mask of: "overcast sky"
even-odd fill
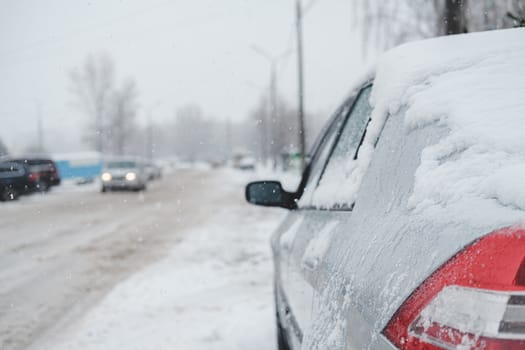
[[[0,137],[12,151],[20,151],[36,136],[37,104],[41,105],[45,135],[45,145],[53,151],[75,151],[87,148],[79,139],[87,118],[71,106],[72,97],[68,90],[68,74],[73,68],[82,64],[89,53],[105,52],[114,59],[118,78],[133,77],[138,85],[140,106],[139,121],[145,121],[147,109],[151,109],[155,120],[172,118],[177,107],[190,103],[199,104],[208,116],[241,120],[255,106],[263,88],[269,84],[269,63],[254,52],[251,46],[256,44],[274,56],[294,47],[294,0],[90,0],[0,0]],[[351,23],[351,0],[303,0],[304,5],[313,4],[305,17],[304,29],[306,85],[306,110],[328,113],[339,103],[363,68],[360,39]],[[278,88],[289,102],[296,104],[296,56],[291,56],[279,66]]]

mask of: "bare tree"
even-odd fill
[[[254,152],[259,162],[265,164],[269,161],[270,157],[271,135],[269,118],[271,119],[270,113],[271,113],[268,100],[265,96],[261,96],[257,105],[250,114],[250,118],[252,122],[252,126],[255,131],[256,138],[254,144]]]
[[[86,115],[90,119],[88,125],[86,139],[98,152],[104,152],[106,144],[107,116],[110,102],[112,98],[115,75],[113,62],[109,56],[105,54],[100,54],[96,55],[89,55],[81,68],[76,68],[70,72],[70,90],[76,99],[76,104]]]
[[[457,34],[467,32],[466,7],[466,0],[445,0],[442,8],[443,18],[444,27],[438,26],[445,30],[443,31],[445,35]]]
[[[275,110],[271,110],[268,96],[262,96],[257,105],[250,114],[251,126],[252,131],[248,131],[252,136],[252,149],[258,160],[264,164],[266,160],[270,161],[270,165],[277,166],[281,165],[284,157],[292,153],[297,154],[301,154],[301,148],[299,136],[299,122],[297,116],[297,109],[290,106],[285,99],[278,95],[274,97]],[[316,130],[312,130],[308,129],[307,135],[315,135]],[[310,114],[305,115],[310,126]],[[309,144],[309,139],[305,141]]]
[[[493,29],[508,28],[520,25],[520,21],[525,19],[525,0],[501,0],[497,1],[489,0],[481,0],[473,1],[471,0],[468,4],[469,26],[469,31],[477,31]],[[481,14],[476,16],[472,14]]]
[[[111,104],[109,108],[108,119],[109,128],[108,129],[108,142],[111,153],[118,155],[123,155],[127,151],[126,146],[131,141],[131,137],[135,129],[135,119],[137,112],[137,93],[136,84],[133,79],[128,79],[123,84],[120,89],[117,89],[113,92],[110,100]]]
[[[513,20],[515,28],[516,27],[525,27],[525,14],[517,15],[509,11],[508,13],[507,11],[507,17]]]
[[[173,140],[176,153],[190,161],[205,160],[210,154],[211,147],[213,147],[213,123],[205,118],[201,109],[198,105],[189,104],[179,108],[176,112]]]
[[[513,27],[519,24],[519,20],[525,17],[525,0],[431,0],[394,0],[390,1],[368,0],[354,0],[352,21],[362,30],[363,38],[364,54],[370,46],[381,51],[407,41],[435,36]]]
[[[361,30],[363,37],[363,53],[366,54],[369,49],[375,49],[384,50],[394,46],[400,43],[412,40],[434,36],[439,32],[438,14],[441,10],[439,1],[417,0],[399,0],[389,1],[367,0],[355,0],[354,3],[352,21]]]
[[[279,96],[277,99],[277,107],[276,120],[272,120],[272,129],[273,133],[271,138],[273,142],[271,152],[273,159],[282,163],[283,156],[292,153],[302,154],[302,147],[300,137],[300,128],[299,121],[297,117],[297,109],[293,107],[283,98]],[[311,136],[310,129],[306,129],[305,136]],[[304,112],[304,117],[306,121],[309,121],[309,115]],[[304,141],[308,144],[308,139]],[[309,123],[303,123],[309,126]]]

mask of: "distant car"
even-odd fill
[[[337,111],[313,151],[297,192],[286,192],[277,181],[253,182],[246,187],[246,198],[250,203],[291,209],[272,237],[278,344],[280,350],[347,349],[410,350],[469,349],[525,349],[525,194],[523,182],[525,171],[525,32],[524,28],[444,37],[406,44],[387,52],[379,61],[376,70],[368,75]]]
[[[161,178],[162,174],[162,170],[161,170],[160,166],[159,166],[153,162],[147,162],[145,165],[145,169],[149,181]]]
[[[254,170],[256,165],[256,161],[255,157],[251,156],[252,155],[241,153],[237,153],[239,154],[235,154],[232,158],[232,166],[237,169],[242,170]]]
[[[256,159],[253,157],[249,156],[245,156],[240,160],[238,165],[238,169],[243,170],[255,170],[256,163]]]
[[[59,185],[61,181],[61,179],[56,166],[53,160],[44,158],[36,158],[28,157],[26,158],[18,158],[10,159],[11,162],[15,162],[20,164],[24,164],[28,166],[31,173],[34,178],[34,189],[40,191],[48,191],[51,187]]]
[[[21,195],[31,192],[35,186],[35,176],[29,171],[29,167],[27,165],[14,162],[0,162],[0,200],[3,201],[15,200]]]
[[[146,171],[144,163],[142,161],[134,159],[117,159],[106,162],[101,175],[101,180],[102,184],[101,191],[105,192],[109,190],[145,190],[148,179],[148,175]]]

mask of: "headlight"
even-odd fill
[[[132,172],[128,172],[130,173],[127,173],[125,177],[126,179],[126,180],[130,181],[134,181],[136,178],[136,174]]]
[[[101,175],[101,179],[104,181],[111,181],[112,177],[113,176],[109,173],[106,172]]]

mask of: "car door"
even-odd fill
[[[301,210],[292,210],[276,232],[272,239],[272,245],[274,253],[276,284],[276,294],[278,311],[281,316],[281,322],[287,333],[291,344],[295,344],[294,348],[299,348],[302,338],[302,329],[310,311],[310,298],[309,294],[299,292],[299,299],[291,301],[289,297],[293,286],[290,282],[290,259],[295,250],[294,245],[297,234],[306,230],[304,225],[305,211]],[[314,146],[310,161],[304,173],[298,192],[304,197],[311,196],[310,188],[314,188],[322,172],[324,166],[329,156],[353,100],[349,99],[335,113],[328,126],[322,133]],[[293,302],[293,310],[290,303]]]
[[[282,289],[283,297],[287,302],[288,314],[295,337],[293,343],[298,344],[302,343],[304,332],[310,328],[311,324],[315,285],[319,280],[318,269],[331,239],[333,233],[344,219],[351,214],[352,206],[347,203],[341,202],[328,203],[319,191],[324,191],[327,183],[324,179],[338,169],[340,162],[354,158],[365,131],[370,115],[371,109],[368,102],[371,87],[367,86],[358,93],[356,98],[347,100],[340,110],[334,127],[327,133],[312,162],[308,177],[304,183],[304,187],[302,195],[298,202],[298,208],[293,215],[298,224],[290,225],[292,233],[287,236],[286,232],[281,239],[286,247],[286,259],[282,261],[284,274],[282,280]]]

